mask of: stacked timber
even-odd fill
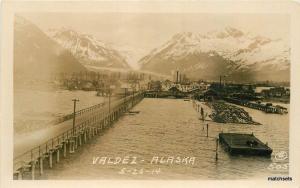
[[[247,112],[242,108],[232,105],[223,102],[217,101],[219,102],[213,102],[211,105],[211,106],[213,110],[212,114],[209,115],[213,121],[220,123],[229,123],[248,124],[260,124],[256,122],[255,122],[249,114],[248,112]]]

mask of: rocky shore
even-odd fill
[[[260,124],[260,123],[253,121],[252,117],[250,116],[248,112],[247,112],[242,108],[232,105],[228,104],[224,102],[214,102],[210,104],[210,105],[213,110],[212,114],[209,115],[212,120],[219,123],[230,123],[249,124]]]

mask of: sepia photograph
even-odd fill
[[[219,12],[169,11],[102,11],[97,9],[82,11],[50,11],[37,9],[33,11],[16,11],[11,14],[12,56],[12,136],[12,158],[10,174],[12,181],[33,180],[215,180],[262,180],[266,182],[292,182],[296,178],[291,173],[291,151],[291,114],[295,117],[292,106],[291,94],[296,83],[292,81],[292,46],[291,15],[286,13]]]

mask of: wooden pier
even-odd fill
[[[228,133],[220,133],[219,135],[219,139],[220,143],[224,146],[226,151],[233,155],[251,155],[266,156],[270,156],[272,152],[272,150],[268,145],[263,143],[252,134],[248,134]]]
[[[44,143],[40,144],[26,152],[14,157],[13,176],[14,179],[22,180],[23,179],[36,179],[38,176],[43,174],[45,168],[52,168],[55,164],[60,162],[61,158],[65,158],[72,154],[76,152],[79,147],[82,147],[92,139],[98,135],[107,128],[111,127],[113,123],[119,119],[123,114],[133,107],[138,103],[144,98],[144,92],[140,92],[135,94],[119,100],[112,103],[112,107],[107,110],[106,106],[102,104],[96,105],[86,109],[78,111],[74,114],[80,115],[87,112],[91,113],[90,117],[84,121],[82,121],[73,128],[71,128],[53,138],[50,139]],[[102,111],[98,109],[102,107]],[[96,108],[97,110],[93,113]]]
[[[274,106],[270,103],[265,103],[267,104],[259,103],[245,100],[235,99],[237,98],[232,98],[226,97],[228,98],[224,98],[225,101],[231,103],[243,106],[250,108],[251,108],[263,111],[267,113],[271,113],[280,114],[288,113],[286,108],[278,105]]]

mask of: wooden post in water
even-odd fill
[[[33,181],[35,178],[35,161],[31,161],[31,177]]]
[[[216,155],[215,158],[217,162],[218,159],[218,149],[219,139],[217,137],[216,142]]]
[[[111,91],[110,87],[112,86],[109,86],[109,99],[108,103],[110,103],[108,105],[109,109],[109,113],[110,115],[111,107]]]
[[[71,140],[69,142],[69,153],[74,153],[74,142],[75,141]]]
[[[82,133],[80,133],[79,136],[79,146],[83,145],[82,144]]]
[[[91,137],[91,133],[92,135],[91,131],[91,127],[89,127],[88,132],[88,138],[90,141]]]
[[[49,150],[49,167],[52,168],[52,167],[53,162],[52,164],[53,161],[52,157],[53,159],[52,150],[53,149]]]
[[[18,173],[18,180],[22,180],[23,176],[22,174],[22,170],[19,170]]]
[[[84,130],[84,143],[88,142],[87,141],[87,130]]]
[[[72,100],[74,103],[73,116],[73,129],[72,133],[73,131],[73,137],[75,134],[75,124],[76,110],[76,102],[80,101],[78,99],[74,99]]]
[[[64,141],[63,144],[63,156],[66,157],[67,152],[67,148],[66,141]]]
[[[60,160],[60,148],[57,148],[56,153],[56,158],[57,156],[56,160],[57,164]]]
[[[74,144],[73,142],[74,146],[74,152],[77,148],[78,140],[77,141],[77,136],[73,136]]]
[[[204,111],[202,107],[201,108],[200,112],[201,110],[200,114],[201,113],[202,122],[203,121],[204,123]]]
[[[207,123],[207,127],[206,131],[207,129],[207,133],[206,137],[208,137],[208,129],[209,125]]]
[[[133,93],[132,97],[132,101],[131,108],[133,108],[134,104],[134,89],[132,89]]]
[[[42,155],[39,159],[39,165],[40,171],[40,175],[43,175],[43,157]]]

